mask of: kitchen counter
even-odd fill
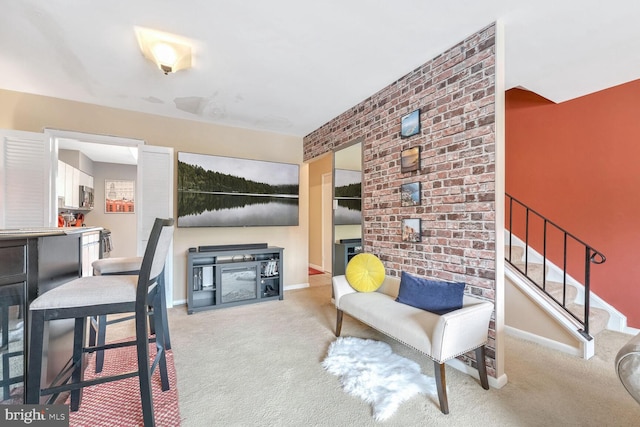
[[[3,315],[0,319],[0,328],[3,332],[2,343],[9,341],[11,352],[0,351],[3,364],[12,363],[12,378],[1,378],[3,385],[0,389],[0,404],[16,400],[22,402],[24,389],[22,372],[27,363],[29,325],[27,318],[30,303],[38,296],[62,284],[86,274],[90,274],[91,262],[99,257],[99,235],[102,227],[57,227],[46,228],[0,229],[0,311]],[[64,366],[71,355],[73,340],[73,321],[57,320],[48,323],[47,359],[45,363],[47,367],[47,385]],[[8,393],[9,388],[13,389],[12,394]]]
[[[50,227],[32,228],[10,229],[0,229],[0,240],[6,240],[20,238],[28,238],[49,236],[78,234],[95,231],[101,231],[103,227],[86,227]]]

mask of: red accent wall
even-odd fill
[[[604,264],[592,266],[592,291],[627,316],[629,326],[640,329],[640,175],[640,80],[632,82],[559,104],[555,104],[531,92],[513,88],[506,93],[506,191],[605,254],[607,260]]]

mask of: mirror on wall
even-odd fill
[[[362,140],[358,139],[351,144],[334,152],[333,181],[333,261],[332,272],[333,276],[344,274],[348,261],[354,256],[362,251]]]

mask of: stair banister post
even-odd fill
[[[591,249],[589,246],[585,246],[585,256],[586,254],[585,263],[585,287],[584,308],[585,306],[584,321],[585,333],[589,335],[589,324],[590,302],[590,275],[591,253]]]

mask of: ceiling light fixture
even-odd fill
[[[186,40],[178,36],[142,27],[135,27],[136,34],[140,48],[144,56],[156,64],[161,71],[166,75],[192,66],[191,46]]]

